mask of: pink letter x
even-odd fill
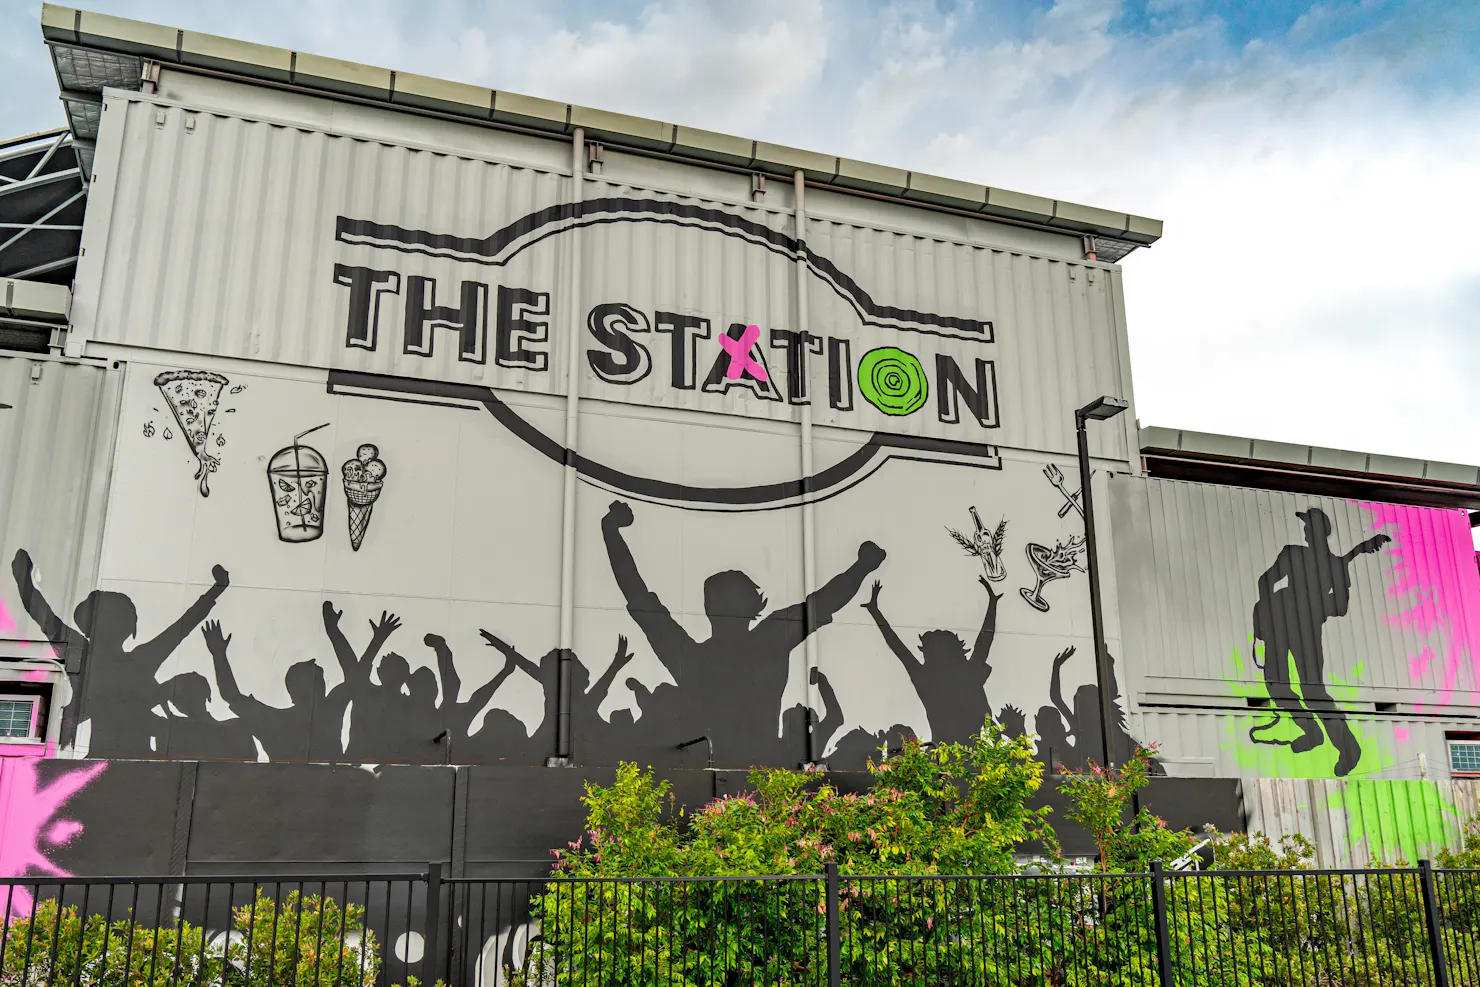
[[[730,379],[739,379],[746,370],[759,381],[766,382],[768,378],[765,367],[750,355],[752,347],[760,336],[760,328],[756,325],[748,325],[738,340],[725,333],[719,337],[720,346],[730,355],[730,361],[725,376]]]

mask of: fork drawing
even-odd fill
[[[1043,470],[1045,476],[1059,491],[1065,499],[1065,504],[1058,509],[1057,516],[1063,518],[1071,509],[1076,510],[1083,516],[1083,511],[1080,501],[1080,492],[1070,493],[1066,486],[1065,478],[1059,467],[1055,464],[1049,463]]]

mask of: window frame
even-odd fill
[[[39,735],[38,727],[42,719],[41,711],[43,702],[49,702],[49,696],[32,693],[12,693],[0,691],[0,701],[21,702],[29,702],[31,706],[31,714],[28,732],[25,736],[16,736],[0,735],[0,744],[35,744],[43,742],[44,738]]]
[[[1456,768],[1454,754],[1455,748],[1460,746],[1480,752],[1480,734],[1447,734],[1445,738],[1446,742],[1446,752],[1450,776],[1454,778],[1480,778],[1480,768],[1473,770],[1461,770]]]

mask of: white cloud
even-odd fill
[[[1415,94],[1408,76],[1463,49],[1464,25],[1452,8],[1395,9],[1387,21],[1356,34],[1366,6],[1313,9],[1288,36],[1235,44],[1223,23],[1194,4],[1162,0],[1148,7],[1152,28],[1127,34],[1116,0],[1061,0],[1040,13],[922,2],[866,6],[839,0],[765,0],[744,4],[664,0],[643,6],[530,4],[504,0],[459,4],[294,2],[197,6],[176,1],[97,5],[111,12],[771,140],[1163,218],[1167,238],[1125,262],[1139,413],[1146,422],[1480,463],[1480,437],[1467,428],[1480,407],[1472,382],[1480,364],[1473,313],[1480,298],[1480,254],[1472,242],[1480,217],[1473,162],[1480,159],[1480,112],[1461,74],[1450,88]],[[45,54],[34,34],[28,47],[0,41],[31,104],[59,120]],[[33,19],[0,8],[0,27]]]
[[[1480,343],[1469,330],[1480,272],[1472,231],[1480,220],[1480,198],[1471,191],[1480,140],[1480,114],[1466,101],[1419,100],[1407,92],[1384,63],[1354,56],[1360,45],[1296,60],[1269,43],[1219,55],[1220,24],[1203,20],[1154,39],[1112,34],[1104,1],[1070,0],[1057,4],[1029,38],[969,39],[944,19],[917,33],[890,24],[889,35],[931,39],[932,46],[913,49],[914,71],[886,63],[863,82],[855,126],[840,136],[846,154],[1164,218],[1167,238],[1126,261],[1127,290],[1139,413],[1152,423],[1480,463],[1480,438],[1464,427],[1480,409],[1471,380],[1480,366]]]
[[[828,54],[828,38],[818,0],[783,0],[740,4],[652,5],[633,23],[596,22],[577,30],[562,30],[544,42],[537,53],[525,63],[522,79],[527,90],[579,102],[595,103],[594,94],[605,94],[611,108],[704,128],[747,134],[763,126],[778,101],[793,97],[815,81]]]

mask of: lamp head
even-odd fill
[[[1109,396],[1101,396],[1076,412],[1077,417],[1088,420],[1104,420],[1114,417],[1129,408],[1129,402],[1125,399]]]

